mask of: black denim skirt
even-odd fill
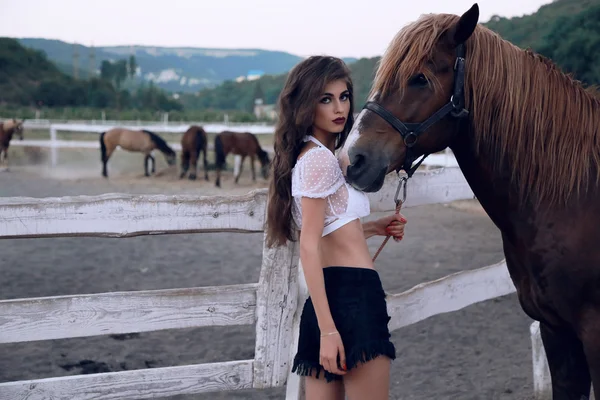
[[[331,266],[323,269],[326,292],[332,317],[343,342],[345,352],[347,371],[378,356],[386,356],[392,360],[396,357],[394,344],[390,341],[388,326],[389,319],[384,292],[379,275],[375,269]],[[306,300],[301,317],[298,348],[291,371],[305,377],[315,372],[318,379],[322,370],[327,381],[341,380],[343,376],[328,372],[319,364],[320,342],[320,332],[313,304],[310,297]]]

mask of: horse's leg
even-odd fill
[[[549,366],[552,382],[553,400],[589,400],[591,380],[582,343],[575,333],[566,328],[558,329],[553,328],[540,321],[540,327],[541,335]]]
[[[0,167],[4,167],[5,162],[6,163],[5,159],[6,155],[6,151],[4,148],[0,148]],[[6,171],[9,170],[7,169],[8,165],[6,165],[6,169],[3,169]]]
[[[150,152],[149,157],[152,163],[152,167],[151,171],[153,175],[155,172],[155,159],[154,157]]]
[[[150,158],[150,155],[148,154],[146,154],[144,160],[144,169],[145,175],[146,177],[150,176],[148,169],[148,162]]]
[[[600,399],[600,308],[594,307],[583,313],[582,324],[580,331],[585,353],[587,358],[593,386],[595,399]]]
[[[190,155],[191,173],[190,171],[189,179],[191,180],[195,180],[197,176],[197,160],[199,155],[199,151],[192,151]]]
[[[255,183],[256,180],[255,165],[255,159],[254,155],[251,155],[250,158],[250,163],[251,169],[252,179]]]
[[[8,172],[9,171],[8,162],[8,153],[6,148],[0,148],[0,166],[5,166],[4,169],[4,171]]]
[[[241,176],[243,169],[244,162],[246,157],[247,156],[243,155],[241,157],[240,166],[239,164],[239,169],[238,173],[235,178],[235,184],[238,184],[240,176]]]
[[[204,147],[203,152],[203,163],[205,175],[205,181],[209,181],[208,172],[207,173],[208,168],[207,159],[207,152],[206,147]]]
[[[184,178],[189,168],[189,152],[185,151],[182,153],[181,164],[181,168],[182,170],[180,175],[180,179]]]

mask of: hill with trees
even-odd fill
[[[115,63],[103,62],[101,76],[83,80],[76,79],[64,73],[53,63],[49,61],[43,52],[23,47],[18,41],[8,38],[0,38],[0,104],[42,107],[81,107],[126,109],[131,108],[162,110],[182,110],[182,105],[157,88],[150,85],[140,88],[133,92],[121,88],[121,83],[132,75],[127,69],[125,60],[120,60]]]
[[[303,58],[287,52],[256,49],[233,49],[144,46],[108,46],[92,47],[55,40],[36,38],[23,38],[18,40],[23,46],[43,51],[51,61],[63,66],[71,66],[74,54],[78,56],[81,77],[88,77],[89,72],[101,69],[103,61],[107,62],[135,57],[137,64],[132,77],[136,84],[153,82],[154,86],[172,92],[194,92],[207,87],[214,87],[228,80],[233,80],[241,76],[247,76],[248,72],[254,70],[262,71],[266,74],[283,74]],[[73,68],[65,68],[65,72],[70,72]],[[350,63],[356,59],[347,59]]]

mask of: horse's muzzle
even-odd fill
[[[348,182],[354,187],[362,191],[369,192],[375,192],[382,188],[388,169],[388,161],[380,157],[374,157],[366,152],[361,152],[356,148],[351,148],[348,153],[348,160],[350,163],[346,170],[346,177]]]

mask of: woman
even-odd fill
[[[376,235],[392,235],[397,241],[402,239],[406,221],[400,213],[362,224],[360,218],[369,215],[369,201],[365,194],[354,189],[346,183],[334,152],[341,147],[353,124],[353,88],[348,69],[341,59],[316,55],[303,61],[291,70],[279,98],[279,120],[275,133],[273,175],[270,186],[267,216],[267,246],[283,245],[289,240],[295,240],[299,232],[301,262],[310,296],[304,307],[301,319],[298,350],[292,370],[306,377],[306,399],[354,399],[388,399],[390,360],[395,358],[395,348],[389,339],[388,320],[384,291],[368,250],[366,238]]]

